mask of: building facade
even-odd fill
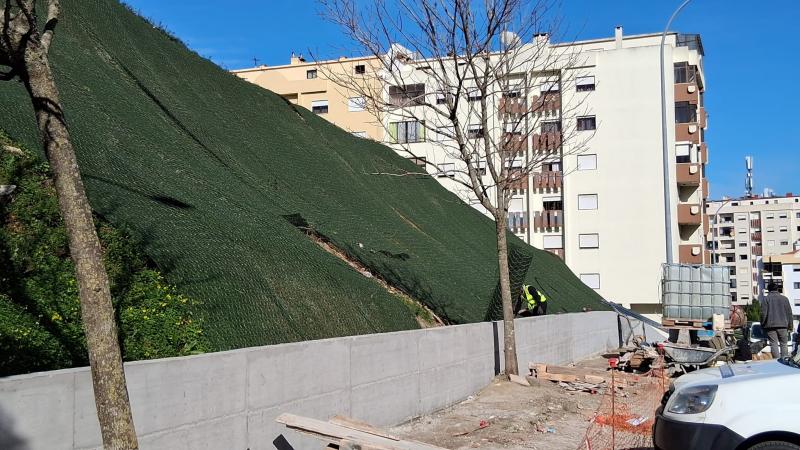
[[[731,293],[734,304],[748,304],[757,299],[763,298],[765,283],[772,281],[784,287],[781,264],[778,257],[794,250],[795,243],[800,239],[800,197],[788,194],[784,197],[755,197],[709,201],[706,206],[706,213],[713,225],[707,238],[713,262],[729,267],[731,278]]]
[[[332,123],[358,136],[379,140],[383,140],[383,128],[380,123],[365,107],[363,101],[352,92],[336,83],[336,78],[345,76],[362,77],[368,83],[374,83],[374,77],[370,75],[377,69],[376,58],[343,58],[322,62],[308,62],[300,56],[292,55],[288,65],[274,66],[263,66],[231,71],[236,75],[259,86],[270,90],[280,95],[292,103],[303,107],[325,118]]]
[[[625,36],[620,26],[613,37],[565,44],[551,43],[545,35],[530,44],[554,53],[580,55],[568,64],[541,72],[534,61],[507,76],[515,81],[488,100],[497,110],[484,131],[464,116],[465,132],[476,137],[491,132],[513,142],[521,158],[537,158],[542,162],[536,171],[514,185],[514,197],[509,208],[509,228],[524,241],[558,255],[587,284],[608,299],[645,314],[660,314],[660,267],[666,260],[667,238],[665,228],[664,182],[662,152],[660,34]],[[703,103],[705,85],[702,44],[698,35],[667,34],[663,77],[666,82],[669,206],[673,239],[670,244],[676,262],[699,264],[711,262],[704,240],[709,224],[703,204],[709,192],[704,168],[708,161],[708,149],[704,139],[707,117]],[[410,122],[404,111],[382,114],[383,140],[403,156],[414,159],[445,186],[478,209],[483,210],[471,190],[457,182],[463,174],[463,163],[444,150],[446,137],[453,130],[441,130],[434,116]],[[407,70],[404,86],[385,86],[387,96],[400,91],[429,96],[432,104],[442,95],[432,81],[430,61],[412,59],[404,62]],[[521,112],[527,112],[537,106],[535,131],[518,137],[508,131],[508,121]],[[263,80],[257,83],[284,95],[280,87]],[[412,104],[399,109],[418,108]]]
[[[772,262],[781,264],[782,288],[782,292],[791,301],[794,317],[800,316],[800,245],[795,245],[796,250],[772,259]]]

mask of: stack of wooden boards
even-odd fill
[[[530,376],[540,380],[546,380],[556,382],[565,389],[569,391],[597,392],[611,385],[611,374],[608,370],[591,368],[568,367],[564,366],[550,365],[539,363],[529,363]],[[639,381],[639,376],[616,371],[614,376],[615,378],[615,384],[617,388],[622,388],[630,384],[634,384]]]
[[[405,440],[387,433],[364,422],[342,416],[336,416],[327,422],[290,414],[282,414],[275,421],[285,425],[290,429],[310,435],[327,443],[327,449],[352,450],[444,450],[443,448],[411,440]]]

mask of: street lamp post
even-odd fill
[[[664,60],[664,45],[667,33],[671,24],[677,15],[691,0],[684,0],[671,16],[662,34],[660,48],[660,70],[662,121],[662,151],[664,208],[666,245],[666,262],[670,264],[674,262],[672,242],[671,187],[669,176],[669,170],[670,166],[667,133],[667,110],[665,89]]]

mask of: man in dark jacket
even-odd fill
[[[761,327],[766,333],[769,340],[771,351],[773,358],[784,357],[789,357],[787,344],[789,335],[792,331],[793,319],[791,305],[787,297],[780,294],[777,289],[777,285],[772,281],[767,285],[768,293],[761,305]]]

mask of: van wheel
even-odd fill
[[[800,450],[800,446],[788,442],[780,441],[765,441],[767,442],[762,442],[750,447],[749,446],[749,450]]]

